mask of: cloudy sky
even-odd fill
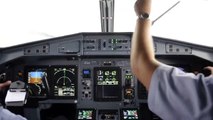
[[[45,39],[60,36],[83,32],[101,32],[100,15],[99,0],[0,0],[0,47],[6,47],[33,41]],[[152,35],[157,36],[203,45],[209,46],[213,47],[213,42],[211,42],[213,39],[213,14],[211,13],[213,10],[213,0],[180,0],[180,3],[173,9],[156,22],[152,28]],[[133,32],[134,30],[136,17],[133,8],[135,0],[115,0],[115,21],[114,32]],[[161,14],[178,1],[179,0],[153,0],[151,19],[155,19]]]

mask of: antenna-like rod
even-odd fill
[[[172,9],[180,3],[180,1],[177,2],[167,10],[162,14],[154,20],[152,21],[152,25],[163,16]]]
[[[102,32],[113,32],[114,30],[114,0],[101,0],[99,1],[100,3],[100,8],[101,22],[101,26]]]

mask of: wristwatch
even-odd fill
[[[138,18],[141,19],[148,19],[149,18],[149,14],[147,13],[140,13],[142,14],[138,15]]]

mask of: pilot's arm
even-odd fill
[[[26,120],[26,119],[19,115],[17,115],[13,113],[8,110],[3,108],[4,107],[0,105],[0,120]],[[5,87],[10,85],[11,83],[11,81],[7,81],[3,83],[0,83],[0,91],[5,88]]]
[[[156,61],[153,48],[153,42],[151,34],[150,36],[151,21],[148,19],[144,18],[138,18],[136,22],[136,26],[135,31],[133,35],[132,42],[131,51],[131,55],[130,59],[131,63],[131,67],[133,72],[144,85],[148,91],[150,84],[150,82],[152,74],[154,71],[159,65],[160,64]],[[143,14],[150,14],[151,7],[151,0],[137,0],[137,1],[135,4],[135,11],[138,16],[142,15]]]
[[[150,14],[151,4],[151,0],[138,0],[135,4],[135,8],[136,14],[140,17],[137,19],[135,31],[133,35],[132,41],[131,52],[131,67],[133,72],[139,80],[145,86],[148,91],[148,105],[151,111],[152,111],[160,117],[165,120],[213,120],[213,75],[206,77],[202,74],[196,75],[192,73],[187,73],[175,67],[166,65],[157,61],[154,56],[153,41],[150,32],[151,25],[151,21],[147,18],[141,17],[140,18],[141,14]],[[213,71],[212,67],[205,68]]]

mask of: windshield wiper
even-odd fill
[[[172,9],[180,3],[180,1],[177,2],[167,10],[159,16],[154,20],[152,21],[152,25],[154,25],[154,23],[162,17]]]

